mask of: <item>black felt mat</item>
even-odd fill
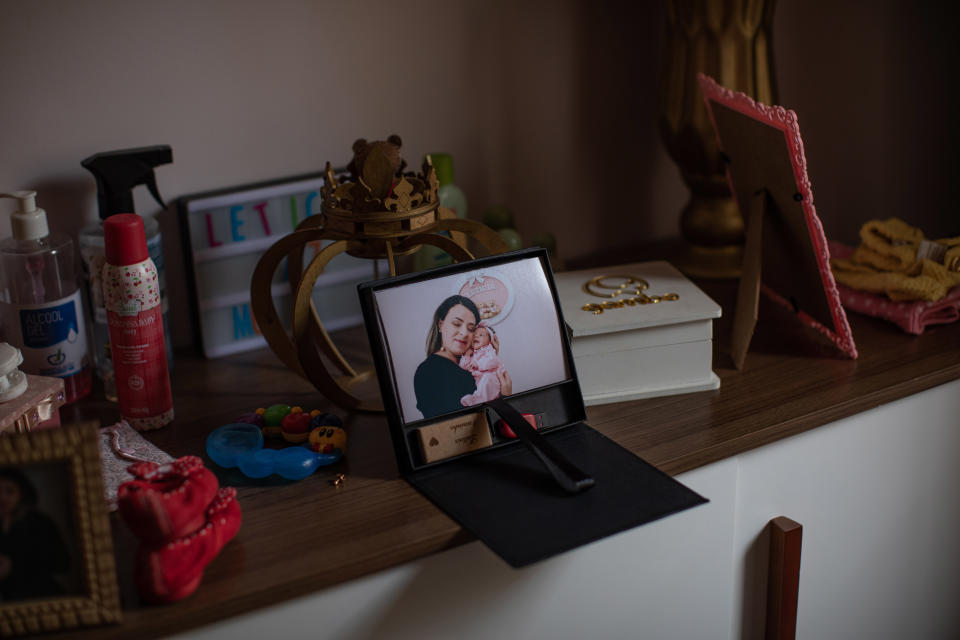
[[[579,494],[570,495],[559,487],[533,454],[522,445],[500,448],[410,474],[408,481],[441,509],[484,542],[487,546],[514,567],[524,566],[613,534],[701,504],[707,500],[585,424],[580,423],[546,435],[552,444],[596,480],[596,486]]]

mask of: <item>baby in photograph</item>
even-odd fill
[[[462,356],[459,363],[460,367],[472,373],[476,384],[476,392],[461,397],[461,402],[465,407],[474,406],[497,398],[501,392],[499,373],[504,367],[495,347],[492,343],[494,331],[482,320],[477,326],[470,349]]]

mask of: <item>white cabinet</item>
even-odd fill
[[[277,606],[194,631],[181,637],[234,639],[238,637],[532,639],[630,638],[683,639],[749,638],[762,636],[763,599],[752,596],[765,587],[766,550],[760,535],[770,518],[785,514],[804,525],[797,629],[799,638],[951,638],[960,626],[960,543],[956,543],[960,511],[960,381],[956,381],[680,476],[679,480],[711,499],[710,503],[612,537],[521,570],[513,570],[477,542]]]
[[[754,582],[744,570],[756,535],[773,516],[785,515],[804,525],[797,625],[797,638],[861,639],[957,638],[960,633],[960,491],[960,381],[955,381],[739,456],[735,550],[736,585]],[[734,637],[759,637],[739,634],[742,608],[735,610]],[[756,625],[745,615],[745,628],[755,631]]]

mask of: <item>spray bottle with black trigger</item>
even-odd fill
[[[117,400],[116,384],[110,352],[107,316],[101,286],[101,276],[106,258],[105,252],[103,220],[114,214],[135,213],[133,191],[137,185],[145,185],[160,207],[166,207],[158,191],[154,168],[172,162],[172,148],[168,145],[153,146],[97,153],[82,161],[81,165],[92,173],[96,180],[100,221],[80,231],[79,242],[84,274],[87,283],[93,317],[93,342],[96,370],[103,381],[106,397],[113,402]],[[168,366],[172,368],[173,359],[171,339],[169,333],[168,304],[162,247],[162,238],[158,222],[152,216],[143,218],[149,255],[157,267]]]

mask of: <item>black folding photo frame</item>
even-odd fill
[[[360,300],[399,470],[412,485],[514,567],[523,566],[707,501],[586,424],[586,413],[547,255],[544,249],[527,249],[359,285]],[[455,334],[449,323],[459,319],[476,328],[483,323],[493,327],[512,389],[472,405],[455,402],[456,394],[440,403],[431,403],[423,387],[411,394],[410,372],[443,358],[447,360],[435,386],[439,393],[451,394],[446,378],[465,377],[457,372],[464,353],[451,337],[429,340],[433,333]],[[477,302],[452,305],[441,313],[442,302],[465,293]],[[428,405],[444,407],[442,412],[428,416],[417,410]],[[416,368],[410,364],[411,343],[420,349]],[[490,277],[513,291],[495,293],[498,285]]]

